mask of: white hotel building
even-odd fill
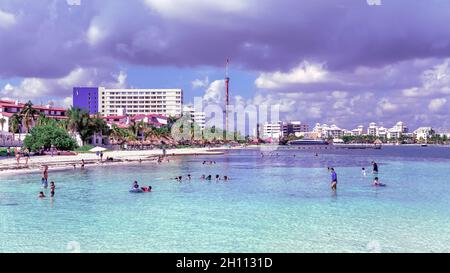
[[[183,93],[181,89],[107,89],[103,87],[99,87],[99,109],[101,114],[107,116],[118,115],[124,108],[129,115],[146,114],[157,114],[177,116],[182,114]]]
[[[114,116],[127,114],[132,115],[136,115],[159,114],[167,116],[178,116],[182,114],[183,94],[182,89],[110,89],[103,87],[83,88],[85,87],[75,87],[73,96],[74,106],[87,110],[91,114],[99,113],[104,116]]]

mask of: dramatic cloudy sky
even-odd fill
[[[225,59],[230,58],[231,93],[234,103],[247,104],[280,104],[283,118],[299,120],[312,124],[316,122],[333,123],[349,129],[373,121],[389,126],[400,119],[413,127],[423,125],[450,128],[449,112],[450,106],[450,1],[440,0],[415,1],[407,0],[134,0],[0,0],[0,98],[30,99],[37,103],[45,103],[50,100],[70,106],[72,86],[143,87],[177,87],[185,89],[185,102],[191,102],[195,95],[211,101],[222,100]]]

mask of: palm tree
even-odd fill
[[[28,101],[19,113],[19,114],[22,118],[22,120],[26,129],[27,133],[29,132],[31,126],[35,119],[35,117],[38,113],[38,111],[37,110],[33,108],[33,105],[31,101]]]
[[[15,134],[20,132],[20,125],[22,121],[22,120],[21,116],[17,115],[18,114],[13,114],[10,119],[9,127],[10,132],[14,135],[12,135],[12,139],[15,140]]]
[[[4,129],[4,124],[6,123],[6,119],[3,117],[1,118],[0,119],[1,131],[5,130]]]

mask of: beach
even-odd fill
[[[31,156],[28,162],[28,166],[25,166],[25,159],[23,156],[20,160],[20,165],[18,165],[14,156],[0,159],[0,175],[5,174],[15,174],[40,172],[42,165],[48,165],[51,170],[58,170],[73,169],[73,165],[75,164],[76,168],[80,168],[81,161],[84,160],[86,167],[96,166],[100,165],[99,158],[95,153],[79,153],[76,155],[68,155],[52,156],[48,155],[42,156]],[[127,164],[139,162],[157,162],[158,157],[163,156],[163,151],[160,149],[156,149],[152,150],[113,151],[105,151],[103,154],[103,160],[101,165],[123,164]],[[222,149],[231,149],[229,148],[221,147],[217,148],[191,148],[169,149],[166,150],[166,157],[170,159],[171,158],[179,156],[198,155],[219,155],[223,154]],[[105,161],[108,157],[114,159],[111,161]]]

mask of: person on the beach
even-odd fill
[[[76,164],[73,164],[73,168],[75,171],[76,167]]]
[[[45,192],[40,191],[42,192],[40,192],[38,197],[41,198],[45,198],[46,197],[44,193]]]
[[[366,176],[366,171],[364,167],[363,167],[361,171],[363,176]]]
[[[336,191],[337,187],[337,174],[334,169],[335,168],[331,168],[331,189],[334,191]]]
[[[11,155],[11,149],[9,146],[7,149],[7,157],[10,157]]]
[[[134,181],[133,186],[134,189],[139,189],[139,186],[137,181]]]
[[[50,189],[51,197],[54,197],[55,193],[55,183],[52,181],[50,184]]]
[[[376,162],[372,161],[373,173],[373,174],[377,174],[378,172],[378,166]]]
[[[30,157],[30,152],[28,148],[25,148],[24,153],[25,162],[25,166],[28,166],[28,162]]]
[[[81,161],[81,164],[80,168],[83,169],[85,168],[85,163],[83,158]]]
[[[100,155],[100,162],[103,162],[103,153],[101,150]]]
[[[20,165],[20,157],[21,157],[19,149],[16,147],[14,149],[14,154],[16,159],[17,165]]]

